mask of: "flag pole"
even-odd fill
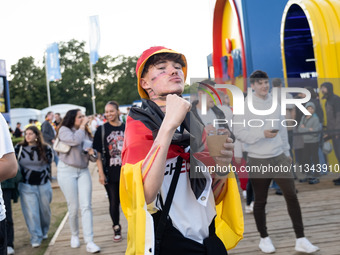
[[[96,114],[95,98],[94,85],[94,76],[93,69],[91,61],[91,58],[89,58],[90,69],[91,85],[91,90],[92,98],[91,96],[93,108],[93,114]]]
[[[45,68],[46,78],[47,94],[48,100],[48,104],[49,108],[51,106],[51,102],[50,89],[48,75],[47,60],[47,52],[45,52]]]
[[[100,38],[99,30],[99,26],[98,15],[94,16],[90,16],[90,31],[89,36],[90,34],[89,41],[90,48],[89,59],[90,70],[91,82],[91,88],[92,98],[91,96],[93,107],[93,114],[96,114],[95,97],[94,83],[94,79],[93,64],[95,64],[98,60],[98,50]]]

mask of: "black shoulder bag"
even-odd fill
[[[108,170],[106,164],[106,153],[104,141],[105,136],[105,132],[104,123],[101,127],[101,132],[102,132],[101,136],[102,140],[102,151],[101,160],[103,168],[104,173],[106,177],[108,183]]]
[[[181,170],[181,168],[183,160],[184,159],[179,156],[178,156],[176,164],[175,172],[174,173],[167,196],[164,207],[163,207],[155,234],[155,255],[159,255],[160,253],[160,249],[162,238],[167,222],[167,220],[169,212],[174,195],[178,181]]]

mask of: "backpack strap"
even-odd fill
[[[18,154],[17,159],[18,163],[19,161],[20,160],[23,147],[24,146],[20,145]]]
[[[184,159],[179,156],[178,156],[175,170],[166,199],[164,207],[162,208],[162,212],[160,218],[156,231],[155,236],[155,255],[161,254],[160,253],[160,247],[162,239],[163,233],[164,233],[167,222],[169,212],[172,202],[176,188],[181,170],[181,168],[183,160]]]
[[[105,157],[106,150],[105,149],[104,142],[105,132],[104,123],[101,127],[101,131],[102,145],[102,153]]]
[[[104,173],[107,179],[108,179],[108,170],[106,166],[106,151],[104,142],[105,134],[105,126],[104,128],[105,122],[102,126],[101,124],[101,131],[102,147],[102,152],[101,159]]]

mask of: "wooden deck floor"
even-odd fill
[[[123,213],[121,213],[121,220],[123,240],[117,244],[112,241],[113,234],[111,217],[109,215],[109,205],[105,189],[98,181],[97,169],[94,164],[90,164],[90,169],[92,177],[93,189],[92,199],[93,217],[93,222],[94,242],[102,248],[100,254],[124,254],[126,249],[127,223]],[[86,252],[86,245],[82,237],[81,222],[79,222],[80,226],[80,237],[81,247],[75,249],[70,247],[70,241],[71,235],[68,220],[63,226],[59,234],[56,238],[53,245],[53,237],[48,248],[45,253],[45,255],[73,255],[90,254]]]
[[[300,183],[296,182],[296,186],[299,192],[298,197],[301,207],[305,231],[305,235],[311,242],[319,247],[320,251],[312,253],[316,255],[340,255],[340,186],[334,186],[332,181],[333,177],[327,176],[327,178],[323,178],[319,184],[311,185],[307,183]],[[268,202],[266,207],[267,213],[267,224],[268,232],[276,249],[275,255],[293,255],[304,254],[295,251],[295,236],[283,196],[275,195],[275,191],[271,190],[268,198]],[[254,218],[252,214],[244,214],[245,226],[244,238],[235,249],[229,251],[229,255],[263,255],[258,246],[260,238],[256,228]]]
[[[316,245],[320,247],[320,251],[313,254],[318,255],[340,255],[340,186],[334,186],[332,182],[332,178],[327,178],[321,179],[321,183],[314,185],[295,183],[299,191],[298,196],[302,210],[306,237]],[[94,239],[95,243],[101,247],[101,254],[124,254],[126,247],[126,237],[127,223],[123,214],[121,214],[121,222],[123,230],[123,241],[115,244],[112,240],[112,235],[111,220],[108,213],[108,202],[106,197],[104,188],[98,183],[97,172],[92,164],[93,192],[93,209]],[[276,255],[296,255],[303,254],[294,251],[295,237],[283,197],[274,194],[274,190],[271,190],[268,198],[267,211],[267,226],[270,235],[276,248]],[[245,214],[245,231],[244,238],[235,249],[229,251],[229,255],[264,255],[258,250],[259,236],[255,224],[253,215],[249,214]],[[80,233],[81,241],[81,247],[76,249],[70,248],[70,233],[69,226],[67,221],[56,238],[55,243],[50,245],[45,254],[46,255],[62,255],[87,254],[85,245],[82,239],[82,232]]]

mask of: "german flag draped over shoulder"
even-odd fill
[[[120,184],[120,197],[122,209],[128,221],[128,241],[126,254],[153,254],[154,246],[154,231],[153,218],[149,212],[145,201],[143,185],[142,166],[143,162],[152,146],[163,119],[164,115],[156,104],[150,100],[142,99],[142,108],[133,107],[130,112],[126,124],[125,137],[122,155],[123,164],[122,164]],[[216,207],[217,215],[215,220],[216,232],[228,250],[234,248],[243,237],[243,215],[238,188],[235,176],[228,176],[228,191],[221,202]],[[190,146],[190,134],[187,132],[182,133],[176,132],[171,143],[167,158],[173,158],[184,154],[183,147]],[[184,127],[189,131],[190,129],[188,121]],[[193,191],[197,192],[196,188],[192,186]],[[200,184],[195,180],[195,184]],[[189,114],[185,120],[188,120]],[[201,181],[206,182],[202,178]]]

